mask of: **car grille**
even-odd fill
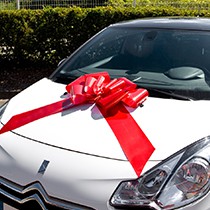
[[[32,183],[26,186],[21,186],[3,178],[0,178],[0,200],[1,200],[19,209],[27,209],[27,205],[28,207],[29,205],[31,210],[33,206],[33,209],[54,210],[60,209],[79,210],[92,210],[94,209],[88,207],[77,204],[52,197],[48,195],[41,184],[37,182]]]

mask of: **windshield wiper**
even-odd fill
[[[165,98],[172,98],[182,100],[195,100],[194,98],[184,95],[177,93],[174,92],[176,91],[172,89],[174,88],[170,88],[175,86],[175,84],[167,81],[164,81],[156,79],[140,77],[139,77],[131,75],[127,76],[127,78],[136,83],[139,87],[147,89],[149,91],[150,95],[155,97],[159,96]],[[162,89],[164,88],[159,89],[159,87],[169,87],[166,89],[167,88]]]
[[[147,78],[139,76],[127,75],[126,76],[127,78],[132,81],[139,84],[157,85],[161,85],[166,86],[164,85],[170,86],[174,86],[174,83],[173,83],[166,81],[155,79],[151,78]]]
[[[171,98],[175,99],[184,100],[190,101],[195,100],[194,98],[187,96],[176,93],[173,91],[169,91],[156,89],[150,88],[144,88],[147,89],[149,91],[149,95],[151,96],[155,96],[153,97],[157,96],[157,93],[159,97],[160,96],[164,98]]]
[[[170,87],[174,86],[174,84],[169,82],[161,81],[154,79],[149,79],[140,77],[136,77],[130,78],[126,75],[127,78],[134,82],[138,85],[138,87],[147,89],[149,92],[149,94],[150,96],[166,98],[172,98],[182,100],[195,100],[194,98],[177,93],[176,94],[174,90],[158,89],[150,86],[158,85],[159,86],[170,86]],[[53,78],[54,81],[57,82],[64,84],[67,84],[73,81],[79,77],[80,76],[87,73],[87,72],[86,72],[79,69],[73,71],[74,74],[70,73],[61,73]]]

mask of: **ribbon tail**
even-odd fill
[[[113,113],[115,114],[106,117],[106,113],[101,109],[100,110],[103,115],[105,115],[105,118],[115,135],[121,147],[127,158],[131,164],[137,175],[139,177],[144,167],[151,155],[154,151],[154,147],[153,146],[147,137],[139,126],[130,114],[123,104],[120,104],[113,108]]]
[[[68,108],[73,103],[70,103],[70,99],[64,99],[64,100],[53,103],[42,107],[25,112],[15,115],[4,125],[0,131],[0,134],[4,133],[8,131],[13,130],[20,127],[35,121],[37,120],[53,114],[55,114],[64,110]]]

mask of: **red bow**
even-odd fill
[[[145,101],[148,96],[148,91],[144,89],[136,89],[136,84],[132,82],[126,78],[121,78],[110,80],[110,75],[106,72],[99,72],[101,73],[96,73],[84,75],[80,77],[73,82],[66,86],[66,89],[69,94],[73,104],[77,105],[89,102],[93,102],[97,104],[101,108],[106,111],[113,107],[121,101],[126,105],[130,107],[136,108]]]
[[[130,114],[123,104],[135,108],[142,104],[148,96],[148,91],[144,89],[136,89],[136,84],[125,78],[115,79],[111,80],[107,72],[102,72],[98,73],[88,74],[80,77],[65,87],[69,94],[69,98],[29,111],[14,116],[0,129],[0,134],[7,132],[47,116],[63,111],[72,107],[73,106],[86,103],[95,103],[99,109],[117,138],[121,147],[136,173],[139,176],[144,166],[155,149],[139,126]],[[66,108],[63,105],[71,99],[71,105]]]

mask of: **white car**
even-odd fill
[[[210,182],[210,125],[208,121],[210,117],[210,19],[200,18],[154,18],[129,21],[111,25],[100,32],[88,41],[70,56],[59,64],[58,69],[48,78],[44,78],[19,93],[0,108],[0,200],[18,209],[116,210],[135,209],[162,210],[160,209],[205,210],[210,210],[210,196],[209,192]]]

